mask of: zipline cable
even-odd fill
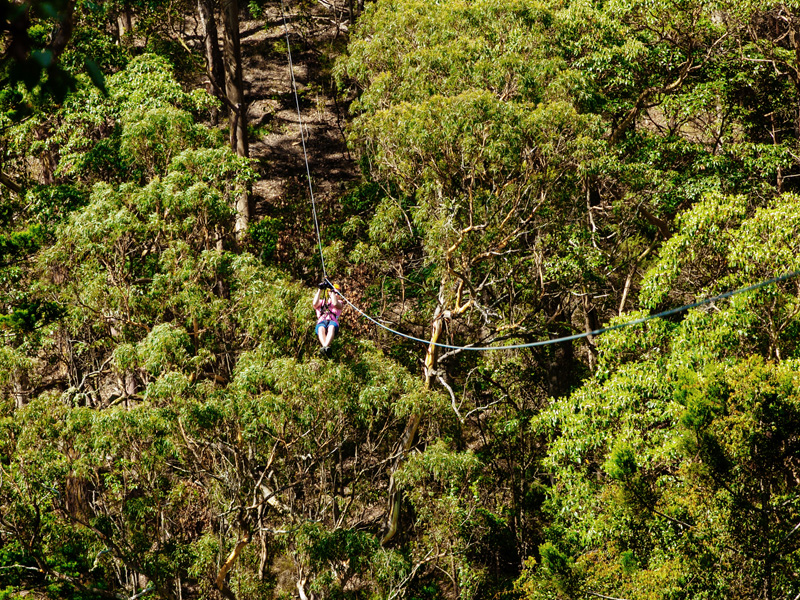
[[[498,346],[458,346],[434,342],[400,332],[385,325],[361,310],[339,291],[338,295],[356,312],[380,328],[399,337],[437,347],[454,350],[486,351],[499,350],[512,350],[545,346],[594,336],[676,314],[724,299],[796,277],[800,274],[800,269],[783,275],[748,286],[736,289],[675,308],[625,322],[583,333],[527,343]],[[305,164],[312,207],[312,212],[324,281],[333,286],[327,275],[322,248],[321,238],[306,146],[305,137],[296,83],[294,75],[288,28],[285,13],[284,0],[281,0],[281,10],[287,45],[288,59],[293,91],[295,98]]]
[[[578,334],[528,343],[499,346],[457,346],[439,343],[408,335],[388,327],[362,311],[352,303],[340,291],[339,294],[351,308],[379,327],[395,335],[414,341],[442,348],[457,350],[486,351],[495,350],[511,350],[537,347],[571,341],[591,336],[597,336],[607,332],[643,323],[652,320],[666,317],[743,293],[751,291],[798,276],[800,271],[798,270],[745,287],[726,292],[688,304],[654,314],[595,330]]]
[[[287,22],[285,12],[284,0],[281,0],[281,12],[287,46],[288,60],[293,92],[295,97],[298,120],[300,128],[302,146],[312,207],[312,212],[320,258],[321,267],[324,279],[327,280],[327,275],[322,248],[320,230],[318,220],[315,200],[305,140],[304,125],[302,120],[296,81],[294,75],[293,63]]]

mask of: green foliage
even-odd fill
[[[777,550],[776,544],[793,527],[794,513],[785,507],[796,505],[797,490],[774,482],[772,470],[783,471],[795,433],[779,434],[792,424],[796,407],[791,395],[778,400],[781,425],[772,416],[756,417],[763,393],[770,397],[769,389],[754,393],[741,374],[751,372],[755,381],[797,381],[796,365],[774,366],[755,358],[721,370],[710,364],[699,379],[692,375],[694,400],[686,407],[669,397],[671,391],[678,399],[688,391],[686,381],[672,374],[680,353],[674,353],[662,376],[669,393],[657,404],[639,392],[634,398],[643,403],[638,418],[632,419],[630,409],[617,412],[617,417],[609,420],[608,406],[624,406],[616,390],[636,372],[654,369],[649,364],[636,365],[636,371],[622,369],[604,385],[577,397],[579,412],[564,419],[552,457],[561,486],[553,497],[554,529],[569,528],[579,570],[566,569],[564,560],[552,561],[553,547],[541,547],[542,567],[532,567],[522,584],[528,598],[547,597],[547,589],[569,595],[568,587],[611,595],[657,597],[669,590],[682,590],[682,597],[747,597],[768,586],[772,593],[793,593],[791,549]],[[705,408],[718,402],[714,390],[724,391],[732,382],[748,401],[738,404],[725,402],[725,409]],[[710,559],[737,566],[711,575],[707,569]],[[755,511],[767,511],[771,525],[767,527]],[[762,426],[771,433],[768,441],[756,432]],[[574,441],[595,438],[591,445]],[[753,463],[754,456],[763,457],[760,464]],[[601,465],[608,478],[598,476]],[[757,490],[772,489],[767,497]]]
[[[644,307],[653,308],[663,301],[671,289],[680,288],[677,277],[684,271],[691,279],[693,271],[699,272],[705,281],[692,281],[693,286],[717,281],[724,272],[709,260],[721,255],[730,247],[733,228],[740,224],[747,214],[747,199],[742,196],[725,196],[715,194],[707,197],[688,211],[681,215],[678,225],[679,231],[664,246],[660,254],[660,259],[656,266],[649,271],[642,284],[641,301]],[[693,262],[702,264],[702,269],[692,269]]]
[[[21,299],[12,306],[12,310],[8,314],[0,315],[0,329],[10,329],[15,331],[30,332],[37,328],[50,323],[61,317],[64,313],[64,309],[56,303],[43,301],[36,299]]]
[[[366,234],[349,255],[352,261],[388,270],[401,261],[404,274],[430,268],[431,289],[440,288],[445,306],[470,299],[464,321],[485,318],[492,329],[513,321],[521,330],[531,326],[537,307],[523,303],[494,303],[493,298],[519,297],[520,290],[529,288],[533,298],[565,287],[603,267],[603,259],[588,267],[562,255],[590,256],[587,236],[571,236],[576,245],[565,243],[562,227],[572,219],[575,198],[580,198],[581,172],[590,156],[602,150],[600,123],[592,116],[579,114],[560,91],[545,89],[562,63],[540,42],[555,24],[552,12],[542,4],[481,2],[469,6],[450,2],[438,6],[415,2],[378,3],[361,20],[358,39],[350,44],[350,56],[339,64],[340,77],[348,75],[364,90],[357,103],[351,139],[370,167],[370,175],[392,193],[379,201],[365,227],[362,216],[348,223],[348,231]],[[531,276],[530,265],[547,257],[547,278]],[[426,295],[428,287],[402,289],[405,303],[410,295]],[[489,259],[503,255],[503,268]],[[419,313],[418,303],[408,303],[408,309]],[[418,301],[429,311],[430,297]],[[535,240],[528,232],[540,231]],[[510,304],[521,310],[507,311]]]
[[[61,102],[74,87],[75,82],[71,75],[58,63],[55,50],[49,43],[49,34],[52,29],[72,20],[70,3],[58,0],[51,2],[36,1],[17,4],[4,0],[0,6],[0,32],[8,41],[8,49],[0,65],[3,87],[15,88],[21,84],[29,91],[35,90],[44,96],[50,96]]]
[[[566,588],[621,597],[699,597],[718,598],[795,595],[796,546],[786,540],[797,521],[798,487],[783,475],[794,461],[798,422],[797,385],[800,380],[793,339],[796,316],[796,284],[777,284],[734,297],[713,311],[692,311],[677,325],[653,322],[615,332],[600,339],[600,372],[568,400],[556,403],[537,419],[539,427],[556,428],[546,463],[558,476],[549,501],[553,519],[549,535],[558,540],[567,531],[576,570],[551,568],[551,546],[541,546],[542,566],[530,564],[519,584],[528,599],[572,594]],[[787,193],[754,212],[739,198],[711,197],[681,218],[679,232],[666,244],[657,263],[645,278],[645,289],[660,290],[663,284],[694,286],[694,293],[705,292],[704,285],[745,285],[755,271],[761,278],[779,265],[770,258],[783,255],[782,268],[794,268],[796,196]],[[705,278],[716,272],[719,279],[712,282]],[[727,567],[710,570],[710,564],[723,564]],[[763,244],[769,253],[753,251]]]
[[[603,300],[630,286],[630,278],[618,274],[636,270],[661,236],[667,238],[674,214],[708,196],[723,197],[732,190],[769,195],[771,180],[792,164],[790,144],[769,144],[741,133],[752,116],[739,91],[755,79],[738,71],[740,57],[731,39],[743,33],[718,19],[712,7],[690,1],[670,11],[631,1],[600,6],[526,1],[428,4],[401,0],[375,3],[360,21],[347,57],[337,67],[340,83],[359,90],[350,140],[373,179],[394,192],[375,207],[368,221],[362,214],[350,220],[346,231],[361,235],[349,255],[352,262],[372,266],[376,278],[398,268],[403,274],[434,266],[434,290],[425,301],[408,302],[409,297],[427,291],[399,286],[393,296],[411,311],[430,310],[433,293],[446,308],[470,300],[460,319],[468,329],[479,321],[498,331],[511,324],[521,332],[542,338],[541,322],[553,323],[551,299],[587,315],[619,311]],[[577,307],[566,296],[588,293],[594,301]],[[658,280],[652,284],[661,294],[671,282]],[[574,328],[574,322],[555,323],[562,331]],[[501,256],[504,269],[495,270]]]
[[[141,115],[140,119],[123,128],[120,146],[120,156],[123,161],[136,165],[144,172],[146,178],[150,179],[165,172],[172,159],[185,149],[199,146],[210,145],[212,137],[203,125],[195,125],[189,113],[171,107],[162,109],[152,109]]]
[[[71,45],[65,51],[61,58],[61,64],[73,74],[89,71],[97,68],[104,84],[105,81],[104,73],[112,73],[124,69],[130,59],[129,49],[115,42],[96,27],[86,23],[81,23],[73,32],[71,39]],[[93,83],[102,90],[104,86],[89,73]]]
[[[309,524],[303,528],[298,537],[299,550],[307,555],[311,569],[321,574],[312,585],[311,589],[327,598],[341,598],[356,597],[353,593],[349,593],[344,589],[352,578],[372,579],[372,563],[380,553],[380,547],[377,539],[368,533],[351,530],[339,529],[329,532],[318,526]]]
[[[40,225],[36,224],[23,231],[15,231],[8,234],[0,235],[0,265],[3,265],[16,259],[20,256],[24,256],[32,253],[38,249],[44,241],[44,228]]]
[[[696,294],[713,295],[790,273],[798,269],[796,241],[800,226],[795,215],[800,199],[796,194],[784,194],[764,206],[754,209],[741,197],[709,197],[682,216],[677,234],[665,244],[659,260],[645,276],[642,285],[642,302],[652,307],[668,298],[673,303],[683,303]],[[743,346],[763,347],[769,355],[778,358],[795,354],[794,332],[797,301],[793,283],[779,283],[749,294],[734,298],[725,313],[728,317],[727,343],[718,345],[734,352]],[[678,292],[666,292],[677,288]]]
[[[7,53],[0,66],[0,446],[0,597],[76,598],[123,597],[360,598],[796,598],[798,589],[800,314],[797,279],[786,279],[680,315],[608,332],[601,337],[516,351],[476,352],[427,348],[365,329],[345,313],[333,357],[319,358],[309,291],[308,216],[293,215],[292,198],[259,205],[244,241],[233,241],[234,202],[257,178],[254,166],[227,149],[220,130],[204,124],[220,104],[197,86],[200,55],[181,29],[194,4],[76,3],[70,42],[58,55],[51,45],[70,3],[0,3],[0,33]],[[345,280],[355,302],[404,332],[453,345],[531,342],[595,329],[798,270],[797,122],[798,66],[790,24],[797,19],[797,3],[501,0],[377,0],[349,24],[349,50],[334,69],[353,111],[347,134],[365,178],[322,206],[322,244],[329,272]],[[326,86],[309,81],[302,102],[323,104]],[[302,45],[324,61],[343,37],[341,28],[329,48]],[[398,531],[382,546],[390,513],[399,507]]]
[[[42,223],[49,225],[54,224],[74,210],[86,204],[88,197],[87,190],[78,185],[70,184],[40,186],[29,190],[27,199],[31,213]]]
[[[251,239],[256,247],[256,252],[263,262],[267,262],[273,257],[276,250],[280,231],[282,227],[282,222],[281,218],[265,217],[257,222],[251,223],[249,229],[247,237]]]
[[[458,563],[449,565],[451,575],[455,580],[455,586],[461,598],[476,598],[486,577],[478,561],[469,560],[468,551],[475,540],[487,534],[488,524],[480,508],[481,486],[481,463],[472,452],[456,452],[450,449],[444,441],[439,440],[426,448],[421,454],[411,457],[396,477],[398,485],[407,491],[407,497],[414,510],[416,525],[427,532],[414,552],[420,556],[437,552],[452,556]]]
[[[343,66],[367,88],[359,100],[358,109],[371,113],[385,106],[384,94],[391,93],[394,102],[413,102],[440,93],[446,96],[457,94],[467,88],[489,89],[498,94],[504,93],[535,102],[542,98],[546,75],[556,70],[557,61],[548,57],[548,46],[539,43],[549,32],[553,19],[552,11],[541,3],[527,2],[501,3],[488,0],[471,6],[450,2],[435,6],[411,0],[378,3],[370,7],[360,22],[356,40],[350,44],[350,59]]]
[[[78,88],[58,107],[53,107],[11,129],[10,137],[21,154],[45,152],[52,162],[47,167],[59,183],[110,181],[121,181],[130,177],[163,175],[172,158],[185,149],[222,146],[222,140],[218,133],[196,123],[195,119],[217,104],[209,94],[198,91],[186,93],[174,78],[171,66],[161,57],[145,54],[132,59],[122,70],[106,79],[107,95],[102,94],[82,76],[77,76]]]

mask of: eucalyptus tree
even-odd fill
[[[420,462],[446,460],[472,480],[473,497],[461,497],[444,481],[425,481],[416,458],[404,466],[395,464],[383,544],[403,544],[415,526],[449,534],[441,538],[431,535],[424,546],[433,565],[451,574],[447,593],[465,597],[485,595],[518,570],[523,555],[535,549],[541,526],[535,515],[542,496],[536,466],[541,441],[529,434],[526,424],[550,394],[564,393],[571,384],[566,375],[575,368],[572,347],[555,347],[538,352],[504,352],[479,358],[446,348],[437,356],[436,341],[455,345],[527,342],[572,329],[607,262],[587,227],[587,182],[593,160],[606,153],[601,118],[577,110],[570,93],[586,82],[581,73],[571,69],[556,43],[564,24],[547,5],[527,2],[426,3],[379,2],[366,10],[341,69],[362,90],[356,101],[352,139],[372,177],[385,188],[368,222],[354,218],[347,226],[365,237],[349,251],[351,261],[377,266],[376,275],[391,274],[400,283],[381,289],[387,316],[418,337],[427,336],[431,343],[422,361],[424,383],[443,387],[450,397],[456,423],[450,444],[432,444]],[[417,522],[400,521],[401,489],[412,472],[435,506],[425,506],[416,489],[406,488],[408,505]],[[398,444],[398,453],[410,451],[422,415],[412,415]],[[481,451],[465,456],[467,438]],[[420,582],[430,577],[430,570],[414,573]]]
[[[222,100],[226,98],[225,93],[225,74],[222,53],[219,46],[219,40],[215,4],[213,0],[198,0],[198,15],[203,26],[203,31],[206,69],[214,94]]]
[[[164,174],[145,184],[97,185],[87,203],[57,228],[53,245],[39,253],[38,293],[66,308],[64,314],[44,331],[60,384],[40,380],[23,406],[15,408],[8,380],[1,379],[4,412],[0,494],[0,540],[5,548],[0,582],[14,592],[34,592],[49,587],[52,596],[155,593],[158,597],[261,597],[273,593],[298,593],[303,597],[374,593],[386,597],[405,592],[408,572],[426,566],[425,559],[381,549],[377,535],[387,475],[383,460],[408,413],[426,413],[428,427],[447,422],[446,403],[369,343],[358,343],[335,364],[313,356],[312,316],[304,288],[247,253],[237,255],[219,248],[213,238],[232,226],[232,210],[225,197],[252,176],[246,164],[226,148],[186,149],[174,158]],[[3,349],[2,364],[29,371],[32,382],[46,372],[39,360]],[[440,466],[428,478],[445,477]]]
[[[145,53],[107,79],[107,96],[84,84],[55,112],[30,118],[10,131],[19,148],[36,141],[39,131],[54,150],[54,185],[37,187],[29,197],[43,221],[42,244],[28,243],[31,257],[12,283],[53,314],[4,314],[0,377],[3,437],[0,464],[0,587],[6,592],[55,597],[110,597],[154,594],[159,597],[250,597],[274,593],[399,595],[407,592],[408,574],[427,567],[431,561],[379,548],[380,493],[389,480],[384,460],[409,413],[427,414],[424,426],[437,427],[448,421],[443,401],[369,343],[355,344],[336,365],[308,355],[315,345],[305,289],[247,253],[232,253],[236,198],[255,177],[249,162],[230,151],[219,134],[196,120],[215,104],[206,92],[184,92],[164,59]],[[70,206],[57,204],[70,196],[63,190],[81,192]]]
[[[659,5],[625,1],[594,8],[581,3],[445,3],[429,6],[409,1],[377,3],[365,14],[339,72],[359,90],[351,138],[376,181],[387,184],[387,198],[377,206],[369,224],[351,224],[367,238],[350,256],[354,260],[379,264],[403,277],[421,272],[438,291],[442,272],[452,281],[434,301],[426,293],[427,303],[470,324],[461,331],[451,328],[466,341],[489,340],[499,325],[501,337],[511,332],[534,333],[529,315],[585,312],[588,320],[622,311],[631,290],[632,276],[658,243],[669,237],[672,218],[708,191],[751,191],[765,196],[775,189],[775,174],[792,166],[792,140],[765,144],[743,89],[765,85],[761,69],[735,75],[744,65],[769,63],[766,58],[740,54],[749,32],[738,24],[768,14],[769,7],[709,6],[701,2]],[[598,295],[609,294],[598,306],[558,301],[567,287],[578,293],[587,285]],[[542,299],[515,303],[520,294],[502,288],[509,280],[524,281]],[[500,276],[486,278],[479,263],[512,265]],[[527,259],[535,268],[513,267]],[[559,291],[546,289],[551,276]],[[573,328],[570,318],[561,318],[564,327]],[[486,217],[495,209],[495,223]]]
[[[536,426],[555,432],[546,462],[556,478],[549,503],[553,521],[537,560],[531,559],[518,585],[525,598],[565,598],[580,595],[667,598],[793,598],[800,590],[795,574],[799,558],[800,487],[796,477],[800,408],[796,334],[800,283],[794,278],[742,294],[704,309],[695,309],[678,322],[654,321],[606,335],[600,343],[600,367],[591,382],[538,416]],[[759,208],[742,196],[710,196],[681,217],[676,235],[666,245],[643,283],[642,306],[656,306],[668,295],[678,300],[763,281],[772,275],[797,270],[798,196],[785,194]]]
[[[240,44],[239,5],[238,0],[221,0],[221,9],[223,26],[223,61],[225,73],[225,87],[226,101],[229,111],[229,138],[231,148],[241,157],[249,157],[249,145],[247,125],[247,109],[242,72],[242,61]],[[250,220],[250,202],[249,193],[245,189],[236,200],[236,232],[237,238],[243,237]]]

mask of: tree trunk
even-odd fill
[[[225,74],[225,88],[229,110],[230,136],[230,146],[240,156],[249,157],[249,149],[247,135],[247,109],[244,94],[240,45],[238,9],[238,0],[222,0],[221,6],[224,31],[223,55]],[[249,196],[248,192],[244,192],[236,199],[236,218],[235,231],[237,239],[241,239],[248,225],[250,217]]]
[[[547,365],[548,371],[548,394],[554,398],[561,398],[568,394],[574,379],[575,372],[574,357],[574,348],[572,340],[551,346],[550,354]],[[570,331],[565,326],[564,332]]]
[[[222,14],[224,29],[223,53],[225,76],[225,90],[229,105],[230,115],[230,140],[231,148],[240,156],[249,157],[249,150],[246,132],[246,108],[243,85],[239,30],[238,5],[238,0],[222,0]]]
[[[792,78],[798,93],[800,93],[800,19],[796,18],[791,20],[791,28],[790,43],[794,50],[795,56],[795,60],[794,69],[790,70],[790,74],[794,75]],[[800,139],[800,103],[796,105],[795,135],[796,139]]]
[[[222,55],[218,41],[218,33],[214,10],[214,0],[198,0],[198,13],[204,29],[205,54],[207,71],[214,95],[218,97],[224,102],[226,98],[225,91],[225,74]]]
[[[381,540],[381,545],[386,545],[397,533],[399,521],[400,502],[401,498],[399,491],[396,487],[395,474],[399,469],[410,450],[421,421],[421,414],[418,412],[411,415],[409,419],[396,451],[396,457],[392,466],[389,485],[389,505],[387,519],[385,527],[386,531]],[[425,356],[424,365],[425,388],[430,390],[430,383],[435,371],[436,354],[437,344],[442,332],[444,311],[443,306],[443,294],[444,284],[440,292],[439,303],[433,316],[430,342]]]
[[[19,410],[23,409],[29,400],[30,394],[28,377],[27,372],[22,369],[15,369],[12,378],[12,394],[14,395],[15,403],[15,407]]]
[[[54,33],[51,41],[49,47],[53,54],[54,59],[60,56],[65,49],[71,37],[74,23],[74,9],[76,4],[76,0],[69,0],[66,4],[58,26]]]
[[[133,28],[132,12],[129,7],[123,7],[122,12],[117,15],[118,41],[123,40],[126,36],[132,32]]]
[[[22,186],[15,181],[10,177],[4,173],[0,171],[0,184],[1,184],[16,194],[21,195],[23,190]]]

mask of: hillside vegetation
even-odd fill
[[[800,595],[800,276],[800,134],[800,3],[765,0],[392,0],[320,2],[90,2],[83,0],[0,0],[0,473],[0,598],[72,599],[531,600],[796,600]],[[323,275],[342,284],[345,297],[405,338],[373,326],[347,307],[330,357],[319,354],[311,298]],[[295,107],[281,32],[286,13],[303,121],[331,129],[324,141],[309,135],[320,220],[320,262],[297,124],[277,119]],[[752,286],[748,291],[596,336],[595,330]],[[284,69],[285,90],[268,97],[262,81]],[[578,334],[585,336],[546,345],[531,344]]]

